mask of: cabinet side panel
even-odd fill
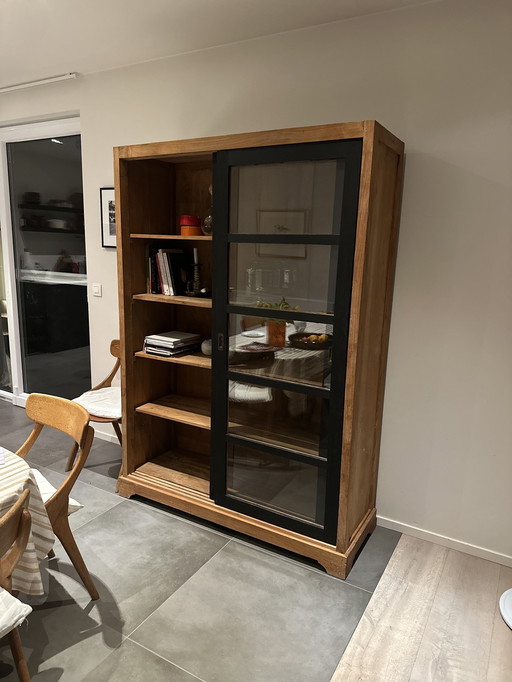
[[[344,491],[349,491],[345,499],[345,517],[341,519],[338,542],[347,545],[366,514],[375,507],[376,485],[389,331],[397,245],[402,182],[403,154],[380,139],[377,126],[374,142],[373,161],[363,275],[361,290],[352,418],[349,447],[349,461],[346,468],[342,462],[342,503]]]
[[[144,450],[144,439],[139,437],[140,431],[135,424],[134,407],[150,399],[153,388],[137,371],[133,354],[141,348],[141,343],[145,333],[160,331],[164,307],[148,303],[146,308],[134,307],[132,296],[140,291],[145,279],[145,260],[140,242],[136,242],[129,237],[131,233],[158,232],[169,233],[172,219],[173,184],[174,172],[170,164],[159,162],[130,162],[118,158],[117,153],[114,160],[115,174],[118,265],[121,354],[121,374],[123,425],[123,458],[122,473],[133,471],[151,453]],[[162,393],[168,392],[161,385]]]

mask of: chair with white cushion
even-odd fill
[[[85,408],[89,413],[90,417],[90,421],[98,423],[111,423],[118,438],[120,444],[122,445],[121,421],[122,414],[121,401],[121,390],[119,386],[112,386],[112,382],[120,366],[120,340],[113,340],[110,345],[110,353],[116,360],[113,368],[109,375],[95,387],[73,400]],[[72,467],[76,452],[76,450],[70,453],[66,470],[69,471]]]
[[[18,628],[32,610],[30,606],[23,604],[10,593],[12,588],[12,574],[20,558],[25,551],[29,536],[31,524],[31,518],[27,508],[29,497],[29,490],[25,490],[15,503],[0,519],[0,638],[8,634],[10,647],[21,682],[29,682],[30,678],[26,661],[23,652]]]

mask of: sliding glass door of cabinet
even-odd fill
[[[262,520],[331,543],[335,540],[339,490],[346,357],[362,146],[360,139],[218,152],[214,162],[214,268],[216,275],[214,282],[213,384],[215,392],[212,408],[212,496],[217,503]]]

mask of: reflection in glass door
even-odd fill
[[[226,231],[216,231],[214,243],[215,271],[219,272],[214,293],[214,339],[218,342],[213,355],[214,386],[220,387],[212,407],[213,441],[213,492],[216,503],[268,522],[331,543],[335,541],[338,506],[345,372],[361,155],[361,141],[344,141],[218,152],[214,168],[215,224],[228,226]]]
[[[90,388],[90,367],[89,336],[80,135],[69,135],[52,138],[7,142],[7,154],[13,245],[14,267],[17,293],[23,375],[23,389],[24,393],[39,392],[72,398]]]

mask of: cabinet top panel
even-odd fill
[[[273,130],[172,141],[115,147],[114,152],[116,159],[131,160],[157,158],[165,161],[181,163],[188,160],[208,160],[213,152],[221,150],[287,144],[358,138],[363,138],[378,131],[379,135],[386,138],[386,143],[400,153],[403,147],[402,142],[373,120],[360,122],[340,123]]]

